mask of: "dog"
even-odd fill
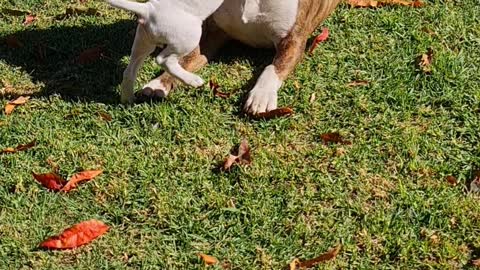
[[[332,13],[341,0],[224,0],[220,6],[205,22],[203,35],[199,46],[189,54],[180,59],[180,63],[187,71],[197,71],[207,63],[225,43],[232,39],[238,40],[252,47],[265,48],[276,48],[276,54],[271,64],[264,69],[253,88],[249,93],[244,106],[244,112],[253,115],[277,109],[277,94],[283,83],[293,71],[302,58],[309,38],[318,26]],[[165,97],[177,84],[177,80],[169,72],[165,72],[145,85],[142,90],[142,95]],[[206,3],[211,0],[201,0]]]
[[[131,54],[131,60],[124,73],[121,89],[121,100],[124,104],[133,102],[135,98],[133,89],[137,74],[146,57],[152,53],[158,45],[166,45],[156,58],[156,62],[172,75],[176,78],[184,83],[193,87],[199,87],[204,84],[203,79],[196,75],[184,69],[179,63],[179,59],[191,53],[199,44],[202,33],[202,25],[205,19],[210,16],[213,12],[219,8],[224,0],[151,0],[145,3],[141,3],[124,0],[108,0],[109,4],[115,7],[136,13],[139,17],[137,29]]]

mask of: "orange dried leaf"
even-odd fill
[[[384,0],[380,1],[370,0],[347,0],[347,2],[351,7],[368,8],[373,8],[390,5],[410,6],[416,8],[425,6],[424,5],[424,3],[418,0],[413,1],[395,0]]]
[[[48,189],[54,191],[58,191],[62,189],[66,183],[66,181],[56,173],[38,174],[32,173],[33,177],[41,184]]]
[[[329,36],[329,32],[328,28],[323,28],[322,31],[322,33],[315,38],[309,50],[309,54],[312,54],[313,52],[320,43],[325,41],[327,40]]]
[[[10,115],[12,113],[16,106],[25,104],[29,99],[31,97],[27,97],[21,96],[16,99],[12,101],[9,101],[5,107],[5,113],[6,115]]]
[[[293,110],[293,109],[286,107],[282,108],[279,108],[268,112],[260,113],[252,116],[257,119],[270,120],[276,118],[282,117],[286,117],[292,115],[294,111]]]
[[[327,252],[313,259],[305,261],[301,261],[298,259],[294,259],[289,265],[289,269],[292,270],[305,269],[309,269],[314,267],[321,263],[334,259],[338,254],[341,249],[342,245],[339,244],[334,248],[331,249]]]
[[[89,243],[107,232],[110,227],[100,221],[94,220],[90,220],[75,225],[63,231],[60,235],[54,236],[46,240],[40,244],[40,248],[51,249],[72,249]]]
[[[24,151],[29,149],[35,146],[36,145],[36,141],[35,140],[27,144],[21,144],[19,145],[15,148],[7,148],[1,151],[0,154],[11,153],[15,153],[20,151]]]
[[[6,148],[0,152],[2,153],[0,154],[14,153],[17,151],[13,148],[8,147],[10,148]]]
[[[215,257],[201,253],[198,254],[198,255],[207,266],[213,265],[218,263],[218,261]]]
[[[429,74],[432,72],[432,67],[433,58],[434,54],[432,48],[429,48],[427,52],[428,53],[422,54],[419,58],[418,65],[419,67],[424,73]]]
[[[68,192],[75,188],[76,186],[82,182],[89,181],[99,175],[104,171],[100,170],[92,170],[90,171],[85,171],[78,173],[77,173],[71,177],[67,183],[61,189],[61,191],[66,192]]]
[[[104,121],[109,122],[113,120],[111,119],[113,119],[111,115],[105,112],[99,111],[98,114]]]
[[[29,14],[25,16],[25,21],[24,19],[23,25],[26,26],[31,24],[38,19],[37,18],[35,15]]]
[[[100,46],[95,47],[87,49],[80,53],[76,59],[76,63],[83,65],[90,64],[97,61],[98,60],[104,56],[104,48]]]
[[[349,141],[344,140],[342,136],[337,132],[332,132],[334,133],[327,133],[323,134],[320,136],[324,144],[326,145],[330,143],[338,143],[347,145],[351,145],[352,143]]]

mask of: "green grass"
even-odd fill
[[[426,8],[351,9],[342,4],[325,23],[331,33],[329,40],[319,46],[314,55],[307,57],[281,91],[279,105],[295,108],[294,117],[269,121],[252,121],[239,115],[242,100],[255,75],[271,60],[272,52],[249,49],[236,44],[223,50],[220,57],[199,73],[204,78],[216,77],[225,92],[243,89],[228,100],[215,98],[207,87],[196,90],[181,87],[163,102],[148,102],[126,107],[118,104],[118,85],[127,62],[135,25],[129,14],[108,8],[104,3],[88,1],[86,5],[100,9],[102,16],[81,16],[55,20],[69,4],[62,1],[0,0],[1,7],[29,10],[38,15],[39,20],[31,26],[22,26],[23,17],[0,15],[0,39],[14,33],[26,46],[13,50],[0,43],[0,79],[14,87],[0,90],[2,104],[21,93],[35,95],[27,105],[17,108],[11,116],[0,115],[0,149],[37,139],[38,147],[25,152],[0,156],[0,269],[205,269],[195,253],[203,252],[229,262],[233,269],[279,269],[294,258],[312,258],[339,243],[344,245],[339,257],[318,269],[467,269],[471,260],[480,257],[480,206],[477,196],[465,191],[474,170],[480,168],[480,6],[477,0],[428,1]],[[38,243],[72,224],[92,218],[100,219],[112,227],[107,235],[87,246],[68,252],[53,252],[37,250]],[[30,172],[49,172],[48,158],[59,164],[61,174],[67,176],[84,169],[104,168],[104,174],[69,195],[47,192],[34,181]],[[242,138],[247,138],[252,146],[254,162],[251,166],[235,168],[230,174],[218,173],[215,168]],[[89,65],[71,64],[82,50],[104,44],[107,54],[104,59]],[[435,52],[432,75],[425,75],[415,66],[415,59],[431,47]],[[336,130],[354,143],[350,146],[323,145],[319,135]],[[151,59],[139,75],[139,86],[161,72]],[[38,44],[46,45],[47,60],[41,64],[35,58]],[[345,87],[352,80],[369,80],[368,87]],[[461,184],[453,188],[443,179],[448,175],[455,175]],[[104,121],[97,115],[103,110],[114,116],[111,122]],[[308,102],[313,92],[317,96],[313,103]]]

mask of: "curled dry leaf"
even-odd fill
[[[69,180],[61,189],[61,191],[66,192],[68,192],[75,188],[76,186],[82,182],[89,181],[99,175],[104,171],[101,170],[93,170],[89,171],[84,171],[76,174],[72,176]]]
[[[369,84],[369,82],[365,80],[356,80],[358,81],[354,81],[347,84],[347,87],[366,86],[370,85]]]
[[[85,50],[78,55],[75,60],[76,63],[83,65],[94,63],[104,56],[104,47],[100,46],[95,47],[91,48]]]
[[[325,145],[329,144],[330,143],[335,143],[340,144],[349,145],[353,144],[350,141],[344,140],[342,136],[337,132],[332,132],[334,133],[325,133],[320,136],[321,139]]]
[[[35,15],[29,14],[27,16],[26,14],[23,24],[25,26],[27,26],[31,24],[37,20],[37,17]]]
[[[58,191],[62,189],[66,183],[66,182],[62,177],[55,173],[39,174],[32,173],[33,177],[42,185],[48,189],[54,191]]]
[[[317,36],[314,40],[309,50],[309,54],[312,54],[313,52],[320,43],[325,41],[328,39],[329,35],[329,29],[327,28],[323,28],[322,31],[322,33]]]
[[[454,186],[456,186],[458,183],[458,181],[456,177],[450,175],[445,178],[449,185]]]
[[[227,99],[231,97],[231,93],[226,93],[219,91],[220,87],[214,80],[210,80],[209,84],[211,89],[213,90],[214,96],[222,98]]]
[[[113,119],[111,115],[106,112],[100,111],[99,110],[98,114],[104,121],[109,122],[113,120],[111,119]]]
[[[14,153],[27,150],[34,147],[36,144],[36,140],[33,141],[27,144],[21,144],[14,148],[7,148],[1,151],[0,150],[0,154]]]
[[[252,160],[250,152],[250,146],[249,148],[248,143],[244,138],[240,144],[237,155],[234,155],[230,154],[228,158],[224,161],[222,168],[223,171],[227,171],[230,170],[233,165],[238,163],[243,164],[250,164]]]
[[[432,65],[434,53],[432,48],[429,48],[427,52],[428,53],[423,54],[419,57],[418,64],[419,68],[426,74],[430,74],[432,71]]]
[[[337,256],[341,249],[342,245],[339,244],[334,248],[331,249],[327,252],[313,259],[304,261],[300,261],[299,259],[295,259],[289,264],[288,269],[291,270],[308,269],[312,268],[321,263],[327,261],[334,259]]]
[[[292,115],[294,111],[293,110],[293,109],[286,107],[282,107],[284,108],[279,108],[268,112],[260,113],[252,116],[256,119],[270,120],[276,118],[283,117],[287,117]]]
[[[89,243],[107,232],[109,228],[107,225],[100,221],[96,220],[90,220],[75,225],[63,231],[60,235],[54,236],[46,240],[40,244],[40,248],[51,249],[72,249]]]
[[[21,96],[16,99],[8,102],[6,106],[5,107],[5,113],[6,115],[10,115],[12,113],[16,106],[22,105],[26,103],[30,98],[29,96],[26,97],[22,96]]]
[[[198,254],[198,255],[207,266],[213,265],[218,263],[218,261],[215,257],[201,253]]]

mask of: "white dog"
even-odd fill
[[[139,3],[126,0],[108,0],[108,3],[115,7],[136,13],[139,17],[139,21],[134,42],[132,49],[130,62],[124,73],[121,89],[121,101],[124,103],[130,103],[134,101],[134,85],[138,72],[146,57],[150,55],[158,45],[167,45],[156,58],[156,62],[172,75],[184,83],[194,87],[198,87],[204,84],[202,78],[186,70],[179,64],[179,60],[193,51],[198,47],[202,34],[202,22],[217,10],[223,2],[223,0],[151,0],[145,3]]]

